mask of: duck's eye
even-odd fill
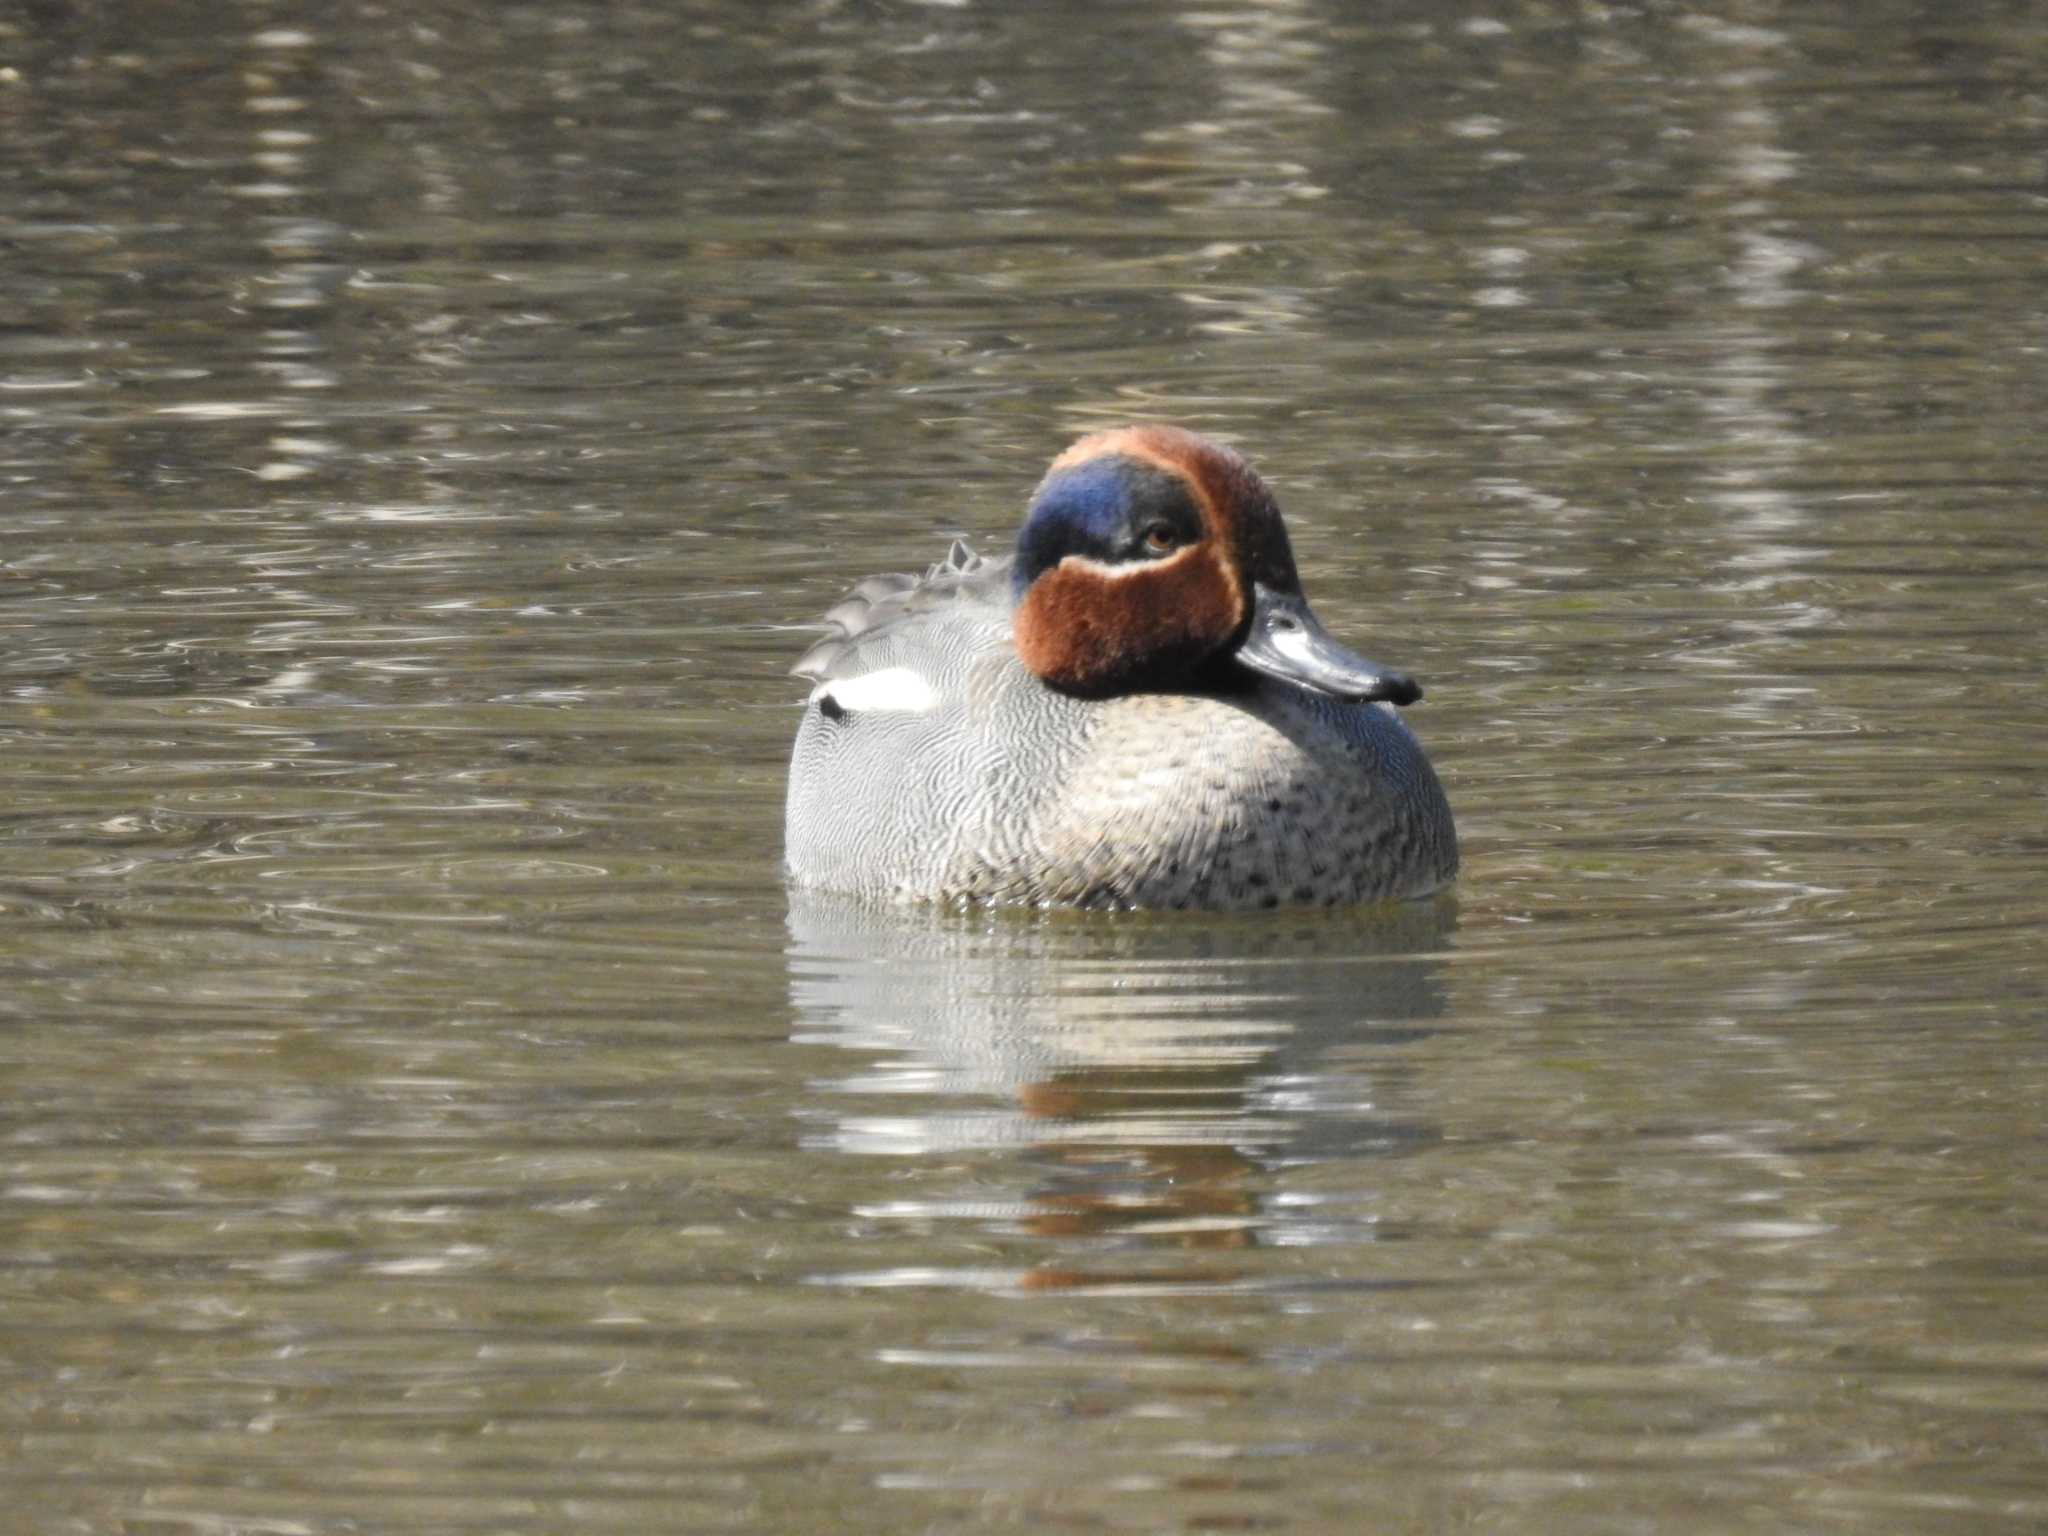
[[[1162,519],[1153,522],[1144,530],[1143,541],[1147,550],[1154,553],[1163,554],[1173,549],[1177,542],[1175,531],[1170,523]]]

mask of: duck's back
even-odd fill
[[[831,612],[829,632],[798,668],[818,682],[797,734],[787,801],[787,860],[792,879],[803,885],[886,901],[951,899],[1089,906],[1243,908],[1308,903],[1332,904],[1421,894],[1450,880],[1458,863],[1452,820],[1438,781],[1412,735],[1391,711],[1257,679],[1230,693],[1149,693],[1083,700],[1050,688],[1024,668],[1012,643],[1006,569],[957,549],[924,579],[876,578]]]
[[[1084,707],[1046,688],[1024,670],[1011,643],[1006,562],[985,562],[957,543],[948,560],[922,577],[872,577],[825,617],[830,630],[795,668],[817,682],[798,731],[790,773],[786,817],[787,867],[799,884],[875,898],[907,900],[989,896],[987,891],[960,888],[952,871],[977,859],[1008,824],[1026,815],[1044,786],[1033,774],[1052,771],[1086,729]]]

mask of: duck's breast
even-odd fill
[[[1003,898],[1077,905],[1228,909],[1347,903],[1424,894],[1451,880],[1458,864],[1455,831],[1441,786],[1415,738],[1390,710],[1375,705],[1342,703],[1287,686],[1264,684],[1227,697],[1198,694],[1139,694],[1085,706],[1087,718],[1051,792],[1041,796],[1001,867],[956,871],[953,880]]]

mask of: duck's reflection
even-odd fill
[[[796,1040],[860,1053],[854,1070],[822,1081],[807,1108],[811,1144],[860,1155],[979,1155],[959,1200],[888,1199],[861,1207],[865,1217],[927,1224],[950,1216],[1058,1245],[1023,1268],[947,1275],[898,1269],[850,1280],[1037,1288],[1238,1284],[1244,1277],[1216,1261],[1221,1252],[1311,1240],[1330,1216],[1282,1187],[1281,1171],[1305,1164],[1396,1154],[1435,1140],[1434,1128],[1402,1109],[1406,1051],[1442,1011],[1439,955],[1455,918],[1448,901],[1295,918],[985,913],[871,909],[805,897],[791,907],[789,964]]]

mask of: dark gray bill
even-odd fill
[[[1255,584],[1253,613],[1249,630],[1235,653],[1236,661],[1265,675],[1338,698],[1362,701],[1385,701],[1401,706],[1422,698],[1422,689],[1411,677],[1383,668],[1340,645],[1324,630],[1301,595],[1276,592],[1262,584]]]

